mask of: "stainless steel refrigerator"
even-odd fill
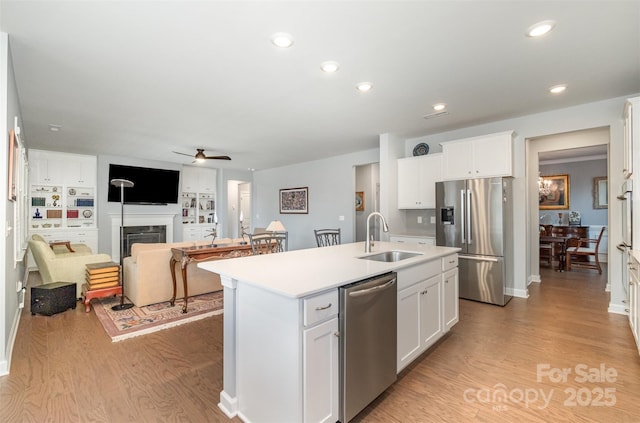
[[[440,182],[436,183],[436,242],[438,246],[458,247],[462,249],[459,253],[459,294],[461,298],[504,306],[512,298],[513,288],[513,229],[512,178],[488,178]]]

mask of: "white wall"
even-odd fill
[[[514,220],[515,249],[514,278],[516,294],[522,296],[528,295],[527,286],[532,278],[532,258],[531,247],[533,236],[538,236],[537,213],[537,154],[526,153],[525,140],[547,135],[564,133],[586,129],[602,127],[610,127],[609,166],[609,186],[614,187],[620,186],[623,178],[621,174],[622,164],[622,113],[625,99],[634,95],[626,96],[543,113],[525,116],[428,136],[406,140],[403,152],[418,142],[427,142],[433,151],[439,151],[438,143],[474,136],[510,130],[514,130],[516,134],[514,146],[514,202],[516,206]],[[620,265],[611,259],[608,271],[609,280],[612,281],[610,307],[610,311],[619,311],[622,307],[623,292],[622,291]],[[609,248],[621,242],[619,221],[609,218]],[[618,216],[621,212],[618,205],[611,199],[615,192],[612,187],[609,194],[609,215]],[[538,265],[536,257],[535,274]],[[532,160],[535,155],[535,167]]]
[[[0,303],[2,307],[0,314],[0,375],[6,374],[9,370],[14,339],[18,327],[20,311],[18,304],[20,296],[16,291],[16,281],[24,281],[25,274],[24,263],[15,261],[13,220],[14,221],[14,203],[8,200],[7,182],[0,183],[0,195],[6,205],[0,208],[0,224],[5,235],[5,242],[0,244],[0,257],[4,257],[4,276],[0,284]],[[3,175],[2,181],[6,181],[8,170],[8,152],[7,148],[9,131],[14,128],[14,118],[18,117],[18,125],[22,126],[18,95],[14,76],[9,44],[8,34],[0,32],[0,133],[4,134],[3,148],[0,148],[0,174]]]
[[[289,232],[289,250],[316,247],[313,230],[321,228],[340,228],[342,233],[342,243],[353,242],[355,212],[354,208],[355,178],[354,166],[377,162],[379,158],[379,150],[374,149],[361,152],[255,172],[253,184],[253,221],[255,227],[265,227],[273,220],[280,220]],[[309,214],[279,214],[279,189],[309,187]],[[340,216],[344,216],[344,220],[340,220]]]

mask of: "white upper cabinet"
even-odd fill
[[[512,155],[513,131],[499,133],[443,143],[443,180],[451,180],[505,176],[512,176],[512,165],[513,159]]]
[[[627,100],[625,104],[624,113],[624,141],[623,176],[626,178],[630,178],[633,172],[634,164],[634,149],[640,153],[640,148],[634,145],[634,141],[640,141],[640,97],[636,97]]]
[[[66,153],[52,152],[40,150],[29,150],[30,176],[31,184],[38,185],[52,185],[82,187],[95,187],[97,179],[97,156],[81,155]]]
[[[212,193],[216,193],[217,169],[204,168],[192,166],[184,166],[182,172],[182,192]]]
[[[435,183],[442,180],[442,154],[435,154],[399,159],[397,164],[398,170],[398,209],[431,209],[435,208]]]

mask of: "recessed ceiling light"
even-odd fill
[[[327,73],[334,73],[338,71],[339,69],[339,65],[337,62],[333,61],[326,61],[321,64],[321,70]]]
[[[58,132],[60,131],[62,127],[61,125],[53,124],[49,124],[48,126],[50,131],[53,132]]]
[[[563,92],[566,90],[567,86],[566,84],[560,84],[562,85],[557,85],[550,88],[549,87],[549,92],[553,94],[558,94]]]
[[[531,26],[527,29],[526,34],[529,37],[539,37],[544,35],[551,31],[555,27],[555,22],[551,20],[547,20],[545,21],[539,22]]]
[[[294,42],[293,38],[290,34],[281,32],[272,35],[271,40],[274,45],[281,48],[288,48],[292,46]]]
[[[372,83],[368,82],[361,82],[356,85],[357,89],[362,92],[367,92],[371,90],[372,88]]]
[[[437,111],[441,111],[446,109],[446,104],[442,103],[438,103],[438,104],[433,105],[433,110]]]

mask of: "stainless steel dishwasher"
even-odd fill
[[[347,423],[396,380],[397,332],[397,292],[396,273],[392,272],[341,287],[339,299],[340,345],[340,422]]]

